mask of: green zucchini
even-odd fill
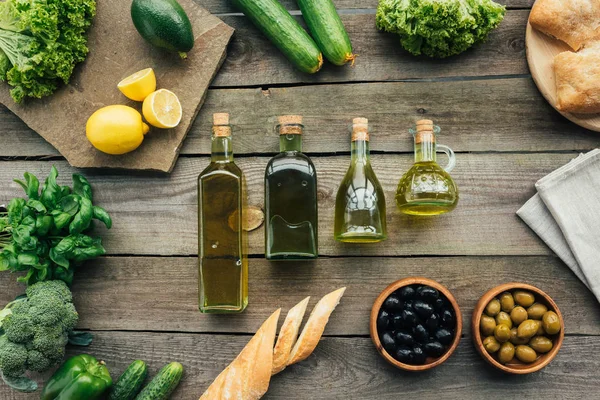
[[[247,16],[292,63],[300,70],[307,73],[315,73],[321,68],[323,61],[323,57],[315,42],[299,24],[277,0],[233,0],[234,5]]]
[[[338,66],[343,65],[350,61],[353,63],[356,57],[352,51],[352,46],[349,37],[341,20],[337,12],[332,0],[297,0],[297,2],[310,32],[327,60]]]
[[[177,387],[183,375],[183,366],[177,362],[172,362],[162,368],[152,380],[138,395],[134,400],[166,400]]]
[[[107,400],[133,400],[140,391],[148,374],[147,366],[145,362],[140,360],[137,360],[132,363],[127,368],[112,387]]]

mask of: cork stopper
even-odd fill
[[[368,124],[368,119],[364,118],[353,118],[352,137],[352,141],[356,141],[360,140],[365,141],[369,141]]]
[[[229,113],[213,113],[213,135],[216,137],[226,137],[231,136],[231,128],[229,125]]]
[[[424,119],[416,122],[416,126],[415,143],[420,144],[418,143],[428,142],[435,143],[434,127],[433,120]]]
[[[298,135],[302,134],[302,127],[303,117],[300,115],[286,115],[278,117],[279,131],[280,135],[298,134]]]

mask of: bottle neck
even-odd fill
[[[211,146],[211,162],[224,163],[233,161],[233,152],[232,147],[231,136],[213,136]]]
[[[369,142],[365,140],[353,140],[351,144],[351,156],[352,162],[358,162],[369,163]]]
[[[302,152],[302,134],[280,134],[280,152]]]
[[[420,132],[415,135],[414,150],[415,162],[436,162],[436,150],[435,137],[433,133],[427,132]]]

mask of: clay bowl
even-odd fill
[[[562,315],[557,305],[545,292],[534,286],[523,283],[517,283],[513,282],[498,286],[490,290],[483,295],[477,304],[473,312],[472,323],[472,333],[474,345],[482,357],[490,364],[496,368],[507,373],[514,374],[527,374],[538,371],[550,363],[556,356],[563,342],[565,329]],[[554,311],[558,316],[562,330],[557,334],[551,337],[553,343],[553,347],[550,352],[540,355],[533,363],[527,364],[523,363],[515,358],[509,363],[504,365],[498,362],[495,357],[491,355],[485,350],[479,327],[480,323],[481,317],[487,304],[494,298],[507,291],[511,292],[517,289],[523,289],[531,292],[536,296],[536,301],[547,306],[549,310]]]
[[[382,291],[375,301],[371,311],[370,320],[370,336],[379,354],[388,362],[398,368],[408,371],[423,371],[431,369],[445,362],[456,349],[460,340],[462,331],[462,316],[457,301],[451,293],[446,287],[435,281],[424,277],[410,277],[394,282]],[[400,362],[393,358],[383,347],[378,335],[377,324],[377,318],[380,310],[384,302],[393,292],[402,287],[416,284],[426,285],[436,289],[449,301],[452,306],[456,319],[455,337],[453,341],[446,352],[441,357],[435,358],[428,357],[426,364],[420,365],[413,365]]]

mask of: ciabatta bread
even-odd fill
[[[272,375],[274,375],[284,370],[289,359],[291,351],[297,339],[300,328],[310,297],[307,297],[291,309],[289,311],[279,333],[275,347],[274,352]]]
[[[339,303],[346,289],[347,288],[343,287],[323,297],[314,308],[306,324],[292,350],[287,365],[290,365],[301,361],[307,358],[314,350],[318,344],[329,320],[331,314]]]
[[[554,64],[557,99],[557,108],[565,112],[585,114],[600,113],[600,40],[587,42],[582,50],[576,53],[570,52],[563,52],[557,55],[554,60]]]

